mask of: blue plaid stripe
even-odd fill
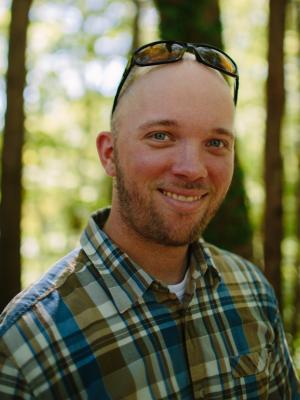
[[[255,266],[241,258],[200,241],[190,246],[190,276],[182,304],[163,285],[152,278],[111,242],[100,228],[105,223],[109,210],[104,210],[93,216],[82,236],[81,246],[54,266],[39,282],[16,297],[2,314],[0,328],[0,399],[7,399],[164,399],[300,399],[299,386],[288,351],[276,302],[272,289]]]

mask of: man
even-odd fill
[[[98,134],[97,149],[104,169],[114,180],[112,206],[93,215],[81,239],[81,247],[75,250],[56,265],[36,284],[15,298],[2,315],[0,359],[0,399],[274,399],[300,399],[298,382],[289,354],[273,290],[256,267],[238,256],[209,245],[199,237],[225,197],[233,174],[234,146],[234,104],[237,100],[238,78],[237,67],[229,56],[214,48],[174,42],[155,42],[137,50],[125,72],[115,99],[112,116],[112,131]],[[234,82],[234,95],[230,89],[229,80]]]

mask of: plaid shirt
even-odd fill
[[[101,229],[108,215],[108,210],[93,215],[81,239],[81,248],[74,251],[58,263],[37,283],[17,296],[2,314],[0,329],[0,399],[98,399],[206,399],[300,399],[298,383],[287,348],[273,290],[256,267],[237,256],[201,242],[191,245],[188,285],[182,303],[162,284],[151,277],[116,247]]]

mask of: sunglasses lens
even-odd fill
[[[233,62],[224,54],[214,49],[207,48],[201,47],[197,47],[197,51],[203,61],[209,65],[213,67],[219,68],[223,70],[224,72],[228,72],[234,74],[237,72],[237,69]]]
[[[171,43],[165,42],[167,43],[159,43],[152,45],[150,45],[140,50],[135,54],[134,58],[136,63],[140,65],[148,65],[166,62],[171,62],[179,60],[182,56],[185,50],[180,44],[175,43]]]

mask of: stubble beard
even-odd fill
[[[116,174],[115,183],[115,188],[117,192],[119,213],[124,224],[131,230],[144,240],[146,239],[161,245],[166,246],[178,247],[188,245],[198,240],[201,235],[210,221],[216,213],[226,194],[213,205],[209,206],[202,215],[198,217],[194,224],[185,227],[185,220],[186,216],[182,215],[178,215],[178,220],[181,219],[182,223],[176,222],[167,224],[167,217],[160,213],[154,203],[153,199],[147,199],[140,195],[137,187],[133,182],[127,183],[118,159],[117,155],[115,155]]]

